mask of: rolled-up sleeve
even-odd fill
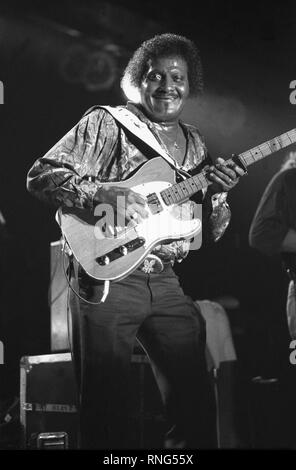
[[[37,160],[29,171],[27,178],[27,190],[39,198],[57,207],[63,206],[93,209],[93,200],[99,184],[97,177],[101,169],[106,167],[111,158],[115,148],[118,136],[118,129],[111,115],[102,109],[96,109],[85,116],[58,142],[42,157]]]

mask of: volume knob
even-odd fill
[[[124,246],[121,246],[119,250],[121,254],[125,256],[126,255],[128,254],[128,250],[126,246],[122,245]]]

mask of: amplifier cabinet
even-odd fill
[[[54,353],[70,351],[68,331],[67,307],[68,289],[68,284],[65,272],[68,266],[68,261],[62,251],[62,241],[61,240],[50,243],[50,258],[51,278],[49,288],[50,315],[51,337],[51,351]]]
[[[55,442],[55,448],[59,448],[57,443],[61,443],[62,448],[77,448],[77,437],[78,421],[76,387],[74,376],[73,366],[70,353],[55,354],[35,356],[23,356],[20,363],[20,418],[22,430],[22,447],[26,449],[31,449],[40,448],[40,442],[45,443],[42,448],[48,448],[52,442]],[[48,439],[44,440],[44,434],[49,435]],[[60,440],[63,435],[63,442]]]
[[[72,359],[70,353],[59,353],[50,355],[25,356],[21,359],[20,368],[20,418],[22,430],[22,447],[26,449],[73,449],[78,448],[78,418],[76,388]],[[144,354],[133,354],[131,359],[132,365],[132,379],[131,400],[133,407],[131,418],[132,428],[126,431],[130,433],[132,448],[136,449],[143,448],[158,448],[162,446],[162,438],[164,430],[164,420],[161,400],[148,359]]]

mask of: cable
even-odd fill
[[[64,237],[62,236],[63,245],[62,249],[63,259],[63,270],[69,287],[74,294],[81,300],[90,305],[98,305],[106,300],[107,297],[110,289],[110,281],[105,279],[104,283],[104,287],[103,294],[101,298],[98,302],[93,302],[89,301],[84,298],[77,292],[75,290],[71,285],[70,279],[68,277],[66,268],[65,264],[66,250],[66,241]]]

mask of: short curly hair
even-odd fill
[[[179,56],[186,62],[188,69],[189,93],[191,97],[195,96],[202,92],[203,88],[203,71],[199,51],[196,45],[189,38],[171,33],[166,33],[157,35],[150,39],[143,42],[130,59],[126,67],[121,80],[121,87],[128,99],[131,95],[130,90],[138,92],[143,78],[148,69],[148,64],[149,60],[161,57],[169,57],[173,55]]]

